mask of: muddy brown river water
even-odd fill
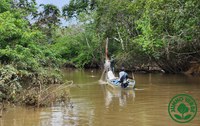
[[[135,74],[136,85],[136,89],[134,90],[114,89],[104,84],[100,84],[98,80],[99,80],[101,75],[101,71],[90,70],[86,71],[74,70],[64,70],[63,72],[66,79],[69,80],[73,80],[76,85],[71,88],[70,92],[71,100],[71,104],[67,106],[60,104],[55,105],[52,107],[36,109],[31,108],[19,107],[15,107],[7,108],[7,111],[3,113],[3,116],[0,120],[0,126],[184,126],[200,126],[200,77],[196,77],[181,75],[152,74]],[[196,102],[197,106],[197,111],[196,115],[190,122],[184,123],[179,123],[173,120],[170,116],[168,110],[168,105],[171,99],[178,94],[187,94],[193,97]]]

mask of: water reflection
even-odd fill
[[[128,89],[114,88],[108,85],[102,85],[102,89],[104,92],[105,98],[104,96],[105,101],[105,105],[108,109],[109,108],[112,101],[117,100],[119,105],[119,106],[123,107],[127,105],[127,102],[134,102],[135,96],[135,91],[132,89]]]
[[[189,77],[181,75],[173,75],[151,74],[136,74],[135,77],[137,84],[137,89],[133,90],[123,90],[111,87],[102,83],[100,85],[98,81],[101,75],[101,72],[95,71],[79,71],[66,71],[65,76],[67,80],[72,80],[79,86],[75,86],[70,90],[71,94],[71,102],[73,102],[73,107],[59,105],[59,104],[49,108],[33,109],[29,109],[21,107],[12,108],[5,112],[2,118],[0,118],[0,126],[83,126],[130,126],[158,126],[162,125],[171,126],[181,126],[182,124],[177,123],[171,119],[168,113],[168,104],[171,98],[177,94],[184,93],[190,94],[196,101],[198,105],[196,106],[200,106],[199,100],[200,92],[200,78],[194,77]],[[198,115],[189,123],[184,126],[199,126],[200,119]],[[200,109],[198,109],[198,113],[200,113]]]
[[[39,125],[39,121],[40,115],[39,117],[40,111],[40,109],[36,110],[28,108],[18,107],[19,106],[13,107],[12,105],[12,108],[8,108],[5,112],[4,110],[3,116],[4,117],[0,118],[0,126],[37,126]]]

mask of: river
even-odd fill
[[[8,108],[3,114],[3,116],[0,120],[0,126],[182,126],[183,124],[177,122],[172,119],[169,114],[168,109],[168,105],[170,101],[175,95],[180,94],[188,94],[195,99],[197,106],[198,110],[196,116],[189,122],[184,124],[184,126],[200,126],[200,77],[195,77],[182,75],[168,74],[134,74],[136,82],[136,89],[134,90],[114,89],[104,84],[100,84],[99,80],[101,76],[101,71],[95,70],[89,70],[85,71],[77,70],[65,70],[63,71],[65,79],[74,81],[74,85],[70,91],[71,103],[67,106],[60,104],[55,105],[52,107],[36,109],[31,108],[19,107],[14,107]]]

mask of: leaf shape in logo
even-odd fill
[[[184,118],[185,120],[189,119],[192,115],[190,114],[186,115]]]
[[[175,117],[180,120],[181,119],[183,118],[179,115],[177,114],[174,114]]]
[[[188,112],[189,109],[188,108],[184,103],[181,103],[178,107],[177,109],[182,115],[187,112]]]

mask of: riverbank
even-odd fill
[[[1,108],[5,104],[23,105],[28,106],[37,107],[50,106],[52,102],[59,101],[64,101],[68,99],[69,91],[69,86],[73,84],[73,82],[71,81],[64,80],[61,75],[63,75],[57,70],[49,68],[43,69],[40,71],[34,72],[22,70],[17,69],[11,65],[1,65],[0,72],[0,104],[1,104],[0,108],[0,112],[5,108],[3,107]]]
[[[193,62],[189,63],[191,64],[189,69],[184,73],[187,74],[195,76],[200,76],[200,63],[198,62]]]
[[[135,67],[131,66],[132,67],[128,66],[123,66],[125,67],[125,71],[129,72],[138,73],[145,73],[143,74],[150,73],[165,73],[165,71],[158,66],[154,64],[155,65],[146,65],[142,64],[144,65],[133,66]],[[180,74],[183,74],[195,76],[200,76],[200,64],[196,62],[191,62],[191,64],[187,71],[183,72],[178,73]],[[96,69],[99,70],[104,69],[103,66],[95,65],[87,65],[89,66],[82,68],[86,70],[92,69]],[[75,69],[80,69],[75,67],[77,66],[75,66],[75,65],[71,63],[66,63],[68,64],[64,64],[63,67],[66,68]],[[119,72],[121,68],[119,66],[115,66],[115,71],[118,72]]]

